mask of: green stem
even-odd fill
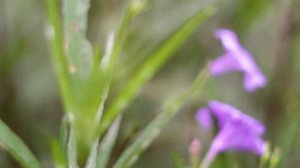
[[[50,23],[50,25],[48,29],[48,34],[49,40],[51,44],[53,53],[51,54],[52,56],[53,61],[58,77],[59,85],[64,104],[65,110],[67,113],[71,114],[73,111],[73,95],[71,87],[71,82],[68,70],[68,67],[66,58],[63,47],[63,38],[62,27],[60,22],[59,15],[57,0],[48,0],[48,15]]]
[[[202,164],[198,167],[201,168],[209,168],[212,162],[215,158],[216,157],[216,153],[214,151],[210,150],[209,151],[206,155],[201,163]]]

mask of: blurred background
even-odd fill
[[[126,111],[118,141],[114,151],[112,161],[117,157],[124,148],[136,135],[159,111],[164,100],[189,86],[196,74],[208,61],[223,53],[222,45],[213,36],[214,31],[219,28],[228,28],[234,30],[238,35],[242,44],[253,54],[257,63],[268,78],[269,82],[267,87],[250,94],[246,93],[242,87],[242,75],[238,73],[233,73],[209,80],[200,99],[189,102],[169,124],[144,154],[134,167],[152,168],[157,167],[162,168],[175,167],[174,161],[184,159],[187,163],[189,159],[188,147],[193,138],[199,138],[202,143],[202,153],[205,154],[213,137],[211,133],[202,130],[194,120],[194,114],[199,107],[204,106],[205,101],[211,99],[217,99],[233,105],[241,110],[265,123],[267,127],[265,138],[271,142],[272,147],[279,146],[286,157],[283,167],[288,168],[294,168],[300,165],[300,100],[300,0],[262,0],[258,1],[248,0],[149,0],[146,11],[134,19],[122,54],[120,58],[109,100],[116,96],[121,89],[123,84],[143,61],[149,53],[190,16],[200,9],[213,3],[217,9],[214,16],[208,19],[176,53],[172,60],[147,84],[131,106]],[[49,138],[58,135],[60,123],[64,114],[59,96],[58,88],[45,35],[45,29],[47,22],[45,1],[37,0],[0,0],[0,118],[21,137],[42,162],[43,167],[52,167],[51,159],[51,152]],[[126,0],[91,0],[91,7],[89,12],[87,37],[93,45],[103,48],[108,33],[116,27]],[[232,152],[228,152],[219,156],[214,166],[229,167],[257,168],[258,158],[251,154]],[[0,168],[20,167],[4,150],[0,148]]]

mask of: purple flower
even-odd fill
[[[211,145],[210,149],[208,153],[203,162],[203,167],[207,167],[217,154],[224,151],[228,150],[249,151],[261,157],[265,150],[265,143],[261,136],[265,133],[265,128],[263,124],[249,116],[243,113],[237,109],[227,104],[217,101],[210,101],[207,107],[199,109],[196,115],[196,120],[202,125],[206,128],[212,128],[212,122],[211,113],[215,116],[218,124],[219,130]]]
[[[266,85],[267,81],[265,77],[260,70],[253,59],[251,55],[244,47],[240,45],[239,41],[235,33],[230,30],[224,29],[220,29],[215,32],[215,37],[220,40],[225,50],[225,53],[214,60],[210,63],[209,68],[212,75],[215,76],[221,75],[229,72],[236,71],[241,71],[244,75],[244,89],[249,92],[255,91],[258,88],[264,87]]]

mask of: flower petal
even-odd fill
[[[264,153],[265,149],[265,143],[263,139],[257,134],[252,129],[250,125],[244,124],[242,120],[238,119],[234,119],[227,123],[226,123],[225,127],[221,130],[215,138],[212,144],[212,150],[216,151],[217,153],[222,152],[226,150],[248,151],[260,156]]]
[[[225,54],[219,57],[210,63],[209,67],[210,71],[213,76],[224,74],[231,71],[241,71],[244,75],[244,89],[248,92],[252,92],[259,88],[263,87],[267,84],[267,80],[255,62],[252,55],[240,44],[238,39],[236,35],[233,31],[226,29],[220,29],[215,32],[215,36],[220,40],[225,50]]]
[[[212,119],[211,114],[208,108],[200,108],[197,112],[195,117],[197,121],[203,128],[207,129],[211,129],[213,125],[213,123]]]
[[[253,92],[254,91],[258,88],[262,88],[263,87],[267,84],[267,80],[266,79],[262,74],[263,73],[257,72],[251,72],[253,73],[249,73],[245,74],[244,79],[244,89],[249,92]]]
[[[214,60],[209,64],[209,69],[212,75],[215,76],[221,75],[229,72],[234,71],[241,70],[241,69],[237,60],[228,52],[221,56],[220,56]]]
[[[252,129],[253,130],[258,134],[260,135],[264,133],[265,132],[265,128],[263,124],[262,123],[243,113],[239,110],[232,106],[219,101],[214,100],[210,100],[208,104],[209,108],[211,111],[216,117],[218,121],[220,129],[222,129],[228,121],[235,119],[239,119],[243,121],[244,123],[245,124],[250,125]]]
[[[240,47],[240,45],[238,39],[236,35],[233,31],[226,29],[217,29],[219,30],[215,31],[215,37],[219,39],[220,39],[221,42],[225,49],[230,50],[234,50]]]

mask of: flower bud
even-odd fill
[[[196,166],[198,164],[199,160],[199,158],[201,150],[201,144],[200,140],[195,138],[196,139],[193,139],[189,146],[189,151],[190,159],[192,167]]]

